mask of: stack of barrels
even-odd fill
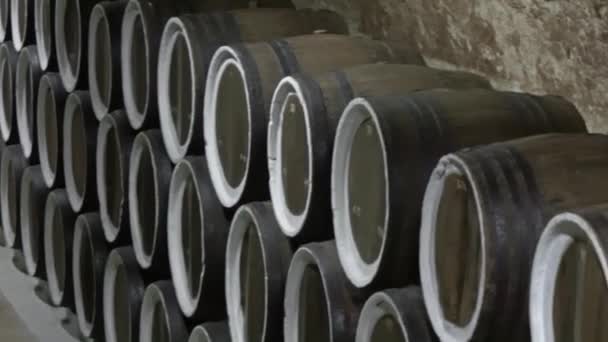
[[[66,307],[75,313],[79,330],[72,334],[101,341],[324,342],[499,341],[608,341],[608,328],[602,324],[608,316],[608,157],[608,136],[588,134],[578,110],[564,98],[493,90],[488,80],[474,74],[428,68],[415,47],[405,41],[381,41],[350,35],[343,19],[331,11],[290,8],[286,1],[144,0],[0,0],[0,211],[3,246],[16,249],[15,266],[46,284],[50,305]]]

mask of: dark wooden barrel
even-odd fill
[[[142,304],[140,320],[140,333],[138,341],[143,342],[170,341],[188,341],[188,328],[180,309],[174,288],[170,280],[164,280],[150,284],[146,289]]]
[[[205,98],[208,69],[215,52],[221,45],[243,42],[254,42],[304,34],[309,34],[319,30],[338,33],[347,33],[343,19],[332,12],[325,11],[278,9],[255,9],[180,16],[169,20],[165,27],[160,45],[157,89],[160,121],[168,154],[175,163],[187,154],[201,154],[204,149],[203,137],[200,133],[203,128],[203,119],[201,115]]]
[[[547,225],[537,245],[532,269],[530,295],[530,322],[533,341],[554,341],[558,342],[575,341],[599,342],[608,340],[608,328],[605,323],[608,316],[608,205],[604,204],[565,212],[554,217]]]
[[[226,301],[232,339],[236,341],[251,341],[268,342],[282,340],[283,336],[284,298],[285,281],[292,256],[292,248],[288,240],[281,232],[272,210],[272,204],[268,202],[256,202],[240,207],[233,218],[228,239],[226,258]]]
[[[433,331],[425,309],[421,289],[415,285],[401,289],[390,289],[379,292],[371,296],[367,301],[360,315],[355,342],[408,342],[412,341],[423,342],[439,342]]]
[[[2,140],[8,144],[19,143],[18,134],[16,124],[16,113],[15,84],[15,77],[17,66],[18,54],[15,50],[11,41],[0,44],[0,95],[2,100],[0,103],[0,131]]]
[[[44,182],[40,165],[36,165],[27,167],[24,172],[20,188],[20,208],[21,238],[26,270],[29,275],[37,278],[46,279],[44,256],[44,227],[45,205],[49,191]]]
[[[204,123],[205,151],[208,162],[211,167],[211,177],[218,196],[225,207],[234,207],[252,200],[263,200],[268,198],[268,173],[266,165],[266,147],[268,118],[273,92],[283,77],[300,72],[319,73],[364,64],[381,62],[406,63],[422,63],[414,48],[407,51],[388,43],[357,37],[329,34],[316,34],[258,43],[223,46],[215,55],[210,65],[205,98]],[[325,52],[330,47],[332,52]]]
[[[229,326],[227,322],[212,322],[210,323],[206,323],[196,326],[192,331],[189,338],[188,342],[231,342]]]
[[[132,246],[115,248],[109,255],[105,267],[103,285],[103,313],[104,321],[105,341],[109,342],[128,341],[137,341],[139,338],[141,307],[145,289],[145,281],[136,259]]]
[[[438,160],[445,154],[466,147],[548,132],[585,132],[584,122],[574,106],[562,98],[551,96],[540,97],[531,95],[480,89],[468,90],[432,90],[416,92],[406,96],[355,99],[346,109],[337,129],[332,162],[332,203],[334,232],[341,261],[350,280],[357,286],[378,289],[404,286],[418,282],[418,239],[420,210],[426,183]]]
[[[72,264],[74,291],[75,311],[77,315],[80,330],[84,336],[104,341],[103,304],[103,286],[105,266],[110,250],[105,239],[99,213],[93,212],[79,215],[74,226],[74,237],[72,255]]]
[[[38,154],[36,138],[36,114],[39,84],[43,73],[39,66],[38,57],[35,46],[28,46],[20,51],[15,76],[15,102],[16,116],[19,140],[21,146],[24,154],[31,163],[38,163]]]
[[[180,307],[185,316],[195,321],[224,320],[226,316],[225,293],[225,261],[229,222],[211,186],[204,157],[188,157],[176,165],[172,177],[169,192],[169,205],[167,213],[167,241],[171,274]]]
[[[88,29],[87,61],[88,71],[88,85],[94,112],[99,121],[111,111],[123,108],[121,81],[121,29],[127,0],[111,1],[102,1],[93,7],[90,17]]]
[[[63,161],[63,131],[62,127],[64,119],[65,108],[65,104],[68,94],[63,87],[59,74],[50,72],[43,75],[40,80],[36,112],[36,132],[37,150],[39,154],[39,160],[44,180],[47,187],[52,188],[58,187],[64,185]]]
[[[21,248],[21,243],[19,206],[20,204],[20,186],[23,174],[28,165],[27,159],[22,155],[22,149],[20,145],[8,145],[3,151],[0,163],[0,210],[5,246],[13,248]]]
[[[158,129],[141,132],[135,138],[130,156],[128,185],[129,217],[132,241],[139,266],[160,276],[169,274],[169,267],[167,249],[167,214],[169,189],[173,166],[164,149],[161,133]]]
[[[99,203],[99,211],[107,242],[123,244],[130,241],[129,222],[129,203],[127,199],[128,183],[128,172],[129,160],[135,135],[129,124],[124,110],[117,110],[105,116],[100,123],[97,133],[97,144],[95,156],[96,162],[96,176],[97,192]]]
[[[403,95],[412,91],[433,88],[491,88],[488,81],[472,73],[447,71],[414,65],[386,64],[371,64],[315,75],[304,74],[286,77],[278,85],[272,100],[268,129],[268,162],[270,193],[274,204],[275,214],[284,233],[300,242],[320,241],[333,238],[333,231],[329,228],[331,223],[330,186],[331,158],[336,127],[345,108],[353,98],[389,95]]]
[[[608,193],[599,190],[608,185],[608,180],[603,176],[608,170],[608,159],[604,158],[608,145],[608,136],[583,134],[546,134],[465,150],[443,157],[432,174],[424,200],[420,238],[420,271],[426,306],[437,334],[444,340],[457,337],[464,340],[519,341],[529,340],[530,333],[527,307],[533,254],[540,235],[548,220],[557,212],[608,201]]]
[[[363,291],[355,288],[348,282],[340,265],[334,240],[321,243],[313,243],[301,246],[295,253],[290,266],[286,283],[285,298],[285,308],[284,337],[285,341],[300,342],[321,341],[334,342],[347,342],[354,341],[357,322],[367,294]]]
[[[10,17],[12,41],[15,46],[17,51],[19,51],[27,45],[36,43],[34,20],[34,4],[35,0],[11,0],[10,11]]]

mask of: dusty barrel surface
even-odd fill
[[[9,145],[4,148],[2,154],[0,164],[0,210],[5,246],[13,248],[17,248],[21,247],[21,234],[19,233],[20,225],[20,214],[19,210],[20,200],[20,188],[23,172],[29,164],[23,155],[20,145]]]
[[[46,199],[44,211],[44,254],[47,277],[51,301],[54,305],[67,307],[73,309],[74,307],[74,289],[72,279],[73,270],[72,265],[73,251],[71,247],[74,235],[74,223],[76,219],[76,215],[72,210],[69,205],[66,192],[62,189],[58,189],[50,192]]]
[[[355,99],[349,104],[338,125],[333,153],[331,177],[333,223],[340,259],[350,280],[358,287],[373,287],[377,289],[410,285],[418,281],[418,255],[420,212],[426,184],[437,162],[443,155],[465,147],[551,132],[585,132],[585,125],[575,107],[561,98],[552,96],[538,97],[530,95],[479,89],[469,90],[431,90],[418,92],[405,96]]]
[[[91,105],[89,93],[85,91],[77,91],[70,94],[66,100],[62,126],[63,138],[63,171],[66,189],[71,206],[77,212],[84,210],[94,209],[98,207],[96,180],[96,154],[98,126],[98,122],[94,116]]]
[[[201,133],[203,128],[203,113],[206,88],[207,72],[214,53],[220,46],[231,43],[259,41],[303,34],[308,34],[320,29],[338,33],[347,32],[343,21],[331,12],[305,10],[297,11],[286,9],[254,9],[207,14],[185,15],[168,20],[163,33],[160,45],[157,85],[160,124],[168,153],[174,163],[188,154],[201,154],[204,149],[203,137]]]
[[[424,200],[420,238],[420,273],[425,303],[435,330],[441,339],[459,339],[505,341],[529,339],[530,333],[527,311],[530,278],[534,249],[542,231],[549,219],[557,212],[606,202],[608,195],[598,190],[607,185],[603,175],[608,167],[608,162],[602,156],[608,144],[608,137],[600,135],[574,134],[550,134],[519,139],[461,151],[442,158],[430,178]]]
[[[148,130],[138,134],[134,141],[130,157],[129,165],[128,194],[130,227],[133,246],[137,260],[142,268],[148,269],[157,274],[166,274],[169,267],[167,249],[167,216],[169,189],[173,167],[170,160],[165,152],[160,130]]]
[[[115,249],[109,254],[105,268],[103,292],[103,308],[104,320],[105,340],[109,342],[126,341],[137,341],[139,337],[141,304],[144,296],[145,286],[143,276],[140,270],[132,247],[121,247]]]
[[[43,73],[40,67],[37,52],[35,46],[28,46],[21,51],[19,55],[15,77],[16,115],[19,140],[25,156],[34,164],[38,161],[38,154],[36,138],[36,115],[39,85]]]
[[[99,125],[97,138],[96,159],[96,174],[97,192],[102,223],[107,241],[112,243],[129,240],[129,204],[127,200],[129,158],[132,149],[134,134],[129,125],[124,111],[118,110],[104,117]]]
[[[82,214],[78,217],[74,226],[73,256],[72,260],[74,295],[75,306],[80,330],[84,336],[104,340],[103,305],[103,287],[105,266],[110,251],[106,243],[99,215],[97,212]]]
[[[339,263],[334,240],[321,243],[313,243],[302,246],[295,253],[290,266],[286,283],[284,307],[285,313],[285,341],[308,342],[318,341],[341,342],[354,341],[357,322],[365,300],[365,293],[353,287],[348,281],[343,272]]]
[[[431,88],[491,88],[487,80],[469,73],[444,71],[415,65],[387,64],[370,64],[314,75],[305,74],[285,77],[278,85],[271,103],[268,129],[267,150],[270,195],[273,201],[275,214],[283,232],[301,242],[320,241],[333,238],[333,231],[327,228],[331,222],[330,187],[331,157],[336,129],[341,115],[352,98],[394,95],[404,95],[408,92]]]
[[[63,160],[63,131],[61,126],[64,121],[65,104],[68,95],[63,86],[59,74],[50,72],[45,74],[41,77],[39,86],[36,113],[36,135],[37,147],[42,174],[47,187],[52,188],[64,185]]]
[[[232,221],[226,255],[226,301],[232,339],[236,341],[269,342],[283,339],[283,326],[284,308],[283,303],[287,274],[292,255],[292,249],[288,240],[281,232],[277,222],[273,215],[271,202],[259,202],[245,205],[239,208]]]
[[[11,41],[1,43],[0,48],[0,132],[3,141],[10,144],[18,142],[17,128],[13,129],[14,123],[16,119],[15,80],[15,76],[17,68],[18,54],[15,50]]]
[[[10,21],[11,25],[12,41],[17,51],[19,51],[27,45],[36,43],[34,20],[34,0],[11,0],[10,9]]]
[[[40,165],[27,167],[23,175],[21,184],[20,205],[21,239],[26,269],[28,274],[35,277],[42,278],[46,278],[44,255],[44,226],[45,206],[49,190],[44,182]]]
[[[11,17],[10,12],[10,8],[11,0],[0,0],[0,42],[10,41],[11,37],[11,26],[10,21]]]
[[[211,323],[206,323],[196,326],[192,331],[188,340],[188,342],[231,342],[229,326],[227,322],[213,322]]]
[[[55,37],[54,25],[55,17],[55,8],[53,0],[34,0],[34,26],[36,45],[39,59],[39,63],[42,70],[56,70],[57,64],[54,41]]]
[[[142,304],[139,325],[139,342],[145,342],[168,341],[186,341],[188,338],[188,330],[179,306],[175,291],[172,284],[168,279],[164,281],[158,281],[149,285],[146,289]]]
[[[64,86],[69,92],[87,86],[87,36],[89,20],[93,7],[97,4],[98,0],[55,0],[55,13],[54,24],[56,56],[59,70]]]
[[[359,319],[356,335],[356,342],[435,342],[439,341],[433,331],[425,309],[421,289],[414,286],[401,289],[390,289],[379,292],[371,296],[367,301],[364,306]]]
[[[226,319],[224,290],[225,262],[229,224],[209,181],[207,166],[203,157],[188,157],[176,165],[172,176],[169,193],[169,202],[167,224],[168,251],[172,278],[180,307],[186,316],[200,321]]]
[[[88,35],[88,73],[89,89],[93,107],[96,117],[100,120],[109,113],[122,107],[121,70],[120,58],[121,36],[121,27],[128,0],[100,2],[94,7],[90,16]]]
[[[604,322],[608,316],[608,259],[608,208],[605,204],[559,214],[548,223],[537,245],[532,270],[530,296],[530,312],[532,340],[536,342],[545,341],[561,342],[572,341],[581,341],[598,342],[608,339],[608,330]]]
[[[268,173],[266,156],[268,116],[273,92],[283,77],[300,72],[318,73],[351,66],[380,62],[419,62],[419,56],[411,51],[403,53],[387,43],[364,38],[330,34],[316,34],[283,39],[268,42],[223,46],[215,54],[209,68],[205,96],[204,125],[205,153],[210,167],[213,184],[224,207],[233,207],[252,200],[263,200],[268,198]],[[329,47],[333,48],[331,53],[318,53]]]

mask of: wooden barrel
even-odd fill
[[[188,329],[181,313],[177,298],[171,281],[166,280],[153,283],[147,287],[143,299],[139,327],[140,325],[138,342],[175,341],[187,341],[188,337]]]
[[[120,58],[121,36],[121,28],[127,0],[102,1],[93,7],[90,17],[88,29],[88,63],[88,84],[94,112],[99,121],[109,113],[123,107]]]
[[[424,200],[420,238],[420,272],[426,306],[435,330],[441,339],[504,341],[528,341],[530,333],[527,309],[531,268],[535,246],[546,223],[555,213],[574,208],[607,202],[608,194],[597,190],[608,184],[603,176],[608,170],[608,160],[604,157],[608,142],[608,136],[580,134],[550,134],[510,141],[462,151],[443,157],[430,178]]]
[[[285,298],[285,311],[284,334],[285,341],[298,342],[318,341],[337,342],[347,342],[354,341],[357,322],[367,294],[361,290],[354,288],[348,281],[340,265],[334,240],[321,243],[313,243],[302,246],[295,253],[290,266],[286,283]]]
[[[418,55],[411,50],[404,52],[385,42],[369,40],[365,38],[327,34],[317,34],[252,44],[224,46],[217,51],[210,65],[205,97],[204,124],[205,152],[211,171],[211,177],[218,196],[225,207],[233,207],[252,200],[263,200],[268,198],[268,173],[266,165],[266,147],[268,116],[273,92],[283,77],[300,72],[318,73],[356,65],[380,62],[421,62]],[[320,53],[329,47],[333,50],[329,53]]]
[[[46,277],[44,257],[44,227],[45,205],[49,191],[44,182],[40,165],[26,167],[23,175],[20,190],[20,210],[21,234],[22,247],[25,260],[25,267],[28,274],[35,277],[44,279]]]
[[[272,210],[272,204],[268,202],[256,202],[239,207],[233,219],[228,240],[226,258],[226,300],[232,340],[237,341],[255,341],[264,342],[279,341],[283,339],[284,294],[285,282],[292,255],[292,249],[288,240],[281,232]]]
[[[10,7],[11,0],[0,0],[0,42],[5,42],[11,40]]]
[[[130,128],[126,114],[123,110],[118,110],[105,116],[100,123],[97,134],[96,163],[96,175],[97,193],[99,201],[99,211],[107,242],[113,243],[122,243],[130,241],[129,222],[129,204],[127,200],[128,178],[128,165],[135,134]]]
[[[65,104],[68,94],[63,87],[59,74],[50,72],[43,75],[40,80],[36,112],[36,133],[37,148],[39,155],[39,160],[44,180],[48,188],[53,188],[64,185],[63,162],[63,131],[61,126],[64,120]]]
[[[40,66],[43,71],[50,70],[56,70],[57,66],[57,62],[54,42],[55,38],[54,25],[55,8],[53,0],[34,0],[34,28],[37,51],[38,53]]]
[[[167,214],[169,189],[173,166],[165,152],[160,130],[148,130],[138,134],[134,141],[130,157],[128,187],[129,217],[132,241],[137,260],[142,268],[149,270],[160,276],[169,274],[169,267],[167,249]]]
[[[376,289],[404,286],[416,283],[418,278],[418,240],[420,211],[426,183],[434,167],[441,156],[465,147],[548,132],[585,132],[585,125],[576,108],[565,100],[552,96],[540,97],[524,94],[477,89],[452,91],[440,90],[421,91],[405,96],[356,99],[347,107],[337,129],[332,162],[332,203],[334,232],[341,262],[349,279],[358,287],[372,287]]]
[[[98,0],[55,0],[55,16],[54,21],[55,43],[58,67],[65,89],[69,92],[87,87],[87,50],[88,28],[90,17],[93,7],[97,4]]]
[[[382,64],[371,64],[315,75],[288,76],[280,82],[274,94],[270,110],[267,151],[270,193],[278,221],[285,234],[301,242],[320,241],[332,238],[331,222],[330,188],[331,154],[337,125],[342,112],[353,98],[389,95],[402,95],[412,91],[431,88],[492,88],[485,79],[469,73],[445,71],[416,65]]]
[[[608,205],[602,204],[559,214],[549,222],[538,242],[532,269],[529,307],[532,336],[532,341],[554,341],[558,342],[575,341],[585,341],[596,342],[608,340],[608,328],[605,324],[608,313],[608,238]]]
[[[158,98],[160,122],[169,156],[175,162],[182,158],[187,154],[201,154],[204,149],[203,137],[200,133],[203,128],[202,114],[206,90],[206,84],[208,69],[215,51],[222,45],[241,42],[253,42],[303,34],[309,34],[319,30],[338,33],[346,33],[346,27],[342,19],[332,12],[324,11],[277,9],[257,9],[194,15],[185,15],[169,20],[165,27],[160,45],[158,76]]]
[[[121,247],[113,250],[109,255],[105,267],[103,286],[103,313],[104,321],[105,341],[109,342],[128,341],[137,341],[139,337],[141,304],[143,299],[145,288],[145,282],[139,267],[132,247]]]
[[[180,307],[185,316],[197,321],[221,320],[226,318],[226,310],[224,289],[226,249],[229,223],[209,181],[207,166],[203,157],[188,157],[176,165],[172,177],[169,192],[167,240],[171,274]]]
[[[212,322],[210,323],[206,323],[196,326],[192,331],[189,338],[188,342],[231,342],[229,326],[227,322]]]
[[[74,291],[75,311],[77,315],[80,330],[85,337],[89,337],[104,341],[103,304],[103,281],[106,262],[110,251],[105,239],[100,217],[97,212],[93,212],[79,215],[74,226],[74,237],[72,255],[72,264]]]
[[[91,105],[89,93],[85,91],[75,91],[68,96],[66,100],[62,126],[63,138],[63,168],[65,186],[71,206],[75,212],[96,209],[98,205],[96,183],[96,156],[98,122],[94,116]]]
[[[73,251],[70,247],[73,242],[74,236],[74,226],[76,215],[70,208],[65,190],[61,189],[57,189],[49,193],[45,202],[43,227],[44,235],[44,256],[51,302],[56,306],[63,306],[74,310],[74,289],[72,280],[73,270],[71,261],[74,256]]]
[[[362,310],[356,332],[356,342],[407,342],[411,341],[422,342],[439,342],[433,331],[425,309],[421,289],[415,286],[405,288],[385,290],[372,295],[367,301]]]
[[[0,132],[3,141],[9,144],[18,143],[18,134],[14,122],[16,120],[15,81],[15,76],[17,65],[18,55],[11,41],[0,44]],[[1,2],[9,0],[2,0]]]
[[[26,46],[30,44],[35,44],[36,42],[34,22],[34,4],[35,0],[11,0],[10,9],[10,21],[11,25],[12,41],[17,51],[19,51]]]
[[[35,46],[28,46],[21,51],[19,55],[15,77],[15,92],[17,124],[19,140],[25,156],[32,163],[38,163],[38,154],[36,138],[36,114],[39,85],[40,80],[43,74],[38,63],[38,57]]]
[[[9,145],[3,151],[0,163],[0,210],[5,246],[13,248],[21,248],[20,219],[19,211],[20,197],[20,191],[19,187],[21,183],[23,172],[29,164],[23,155],[20,145]]]

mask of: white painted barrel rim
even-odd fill
[[[367,286],[372,282],[379,269],[386,246],[386,228],[389,218],[390,198],[390,183],[387,160],[385,139],[381,129],[378,117],[370,103],[366,99],[356,98],[348,105],[338,124],[334,145],[331,175],[331,191],[334,231],[339,259],[347,277],[354,285],[360,288]],[[356,132],[362,122],[367,119],[372,119],[378,133],[383,152],[384,176],[386,180],[385,197],[386,208],[384,222],[385,228],[381,248],[375,260],[371,263],[366,262],[362,257],[357,246],[353,235],[350,215],[349,168],[352,145]]]
[[[465,163],[455,155],[447,155],[441,159],[431,176],[424,196],[421,222],[419,259],[421,284],[425,306],[429,314],[429,318],[434,330],[441,340],[452,341],[468,340],[472,338],[481,314],[485,294],[486,268],[486,248],[484,227],[485,223],[483,203],[480,199],[480,190],[475,182],[469,183],[472,189],[479,220],[481,248],[481,270],[478,285],[478,292],[474,311],[471,320],[463,327],[453,324],[445,319],[439,298],[438,281],[436,266],[436,250],[435,246],[437,226],[437,215],[441,203],[440,199],[445,186],[445,181],[449,175],[461,175],[470,180],[473,176]]]
[[[74,158],[72,154],[72,145],[80,142],[74,142],[72,134],[75,115],[79,115],[84,116],[83,108],[79,97],[74,95],[69,95],[66,100],[65,104],[63,128],[63,162],[65,187],[69,203],[74,211],[79,212],[83,207],[87,189],[88,182],[85,180],[82,185],[83,189],[82,193],[79,193],[75,178],[74,167]],[[85,160],[85,172],[88,172],[87,160]],[[86,121],[82,117],[82,122]],[[86,141],[80,143],[86,144]],[[86,156],[87,159],[92,156]]]
[[[284,335],[286,341],[299,341],[300,337],[299,329],[300,297],[302,290],[302,282],[307,266],[312,265],[318,268],[319,262],[314,254],[305,246],[299,248],[294,255],[289,268],[285,288],[285,292],[284,307],[285,311],[284,326]],[[325,293],[326,305],[328,309],[328,314],[333,311],[331,302],[328,293],[328,289],[325,278],[321,276],[322,285]],[[329,323],[329,336],[334,336],[334,325]]]
[[[247,161],[244,176],[238,186],[232,187],[226,179],[220,157],[217,143],[216,124],[216,117],[217,101],[220,83],[223,76],[228,67],[234,67],[238,70],[243,81],[243,86],[246,94],[248,126],[251,127],[251,102],[247,86],[247,76],[241,60],[238,54],[229,46],[224,46],[217,50],[210,64],[207,79],[204,106],[204,120],[203,129],[204,133],[206,158],[209,165],[209,174],[218,198],[224,207],[234,207],[239,201],[245,188],[250,168],[251,144],[251,128],[248,132],[247,140],[248,142]]]
[[[142,28],[144,38],[145,59],[137,62],[145,64],[145,68],[147,79],[151,82],[155,82],[150,77],[150,68],[155,66],[151,66],[149,48],[149,34],[147,30],[148,26],[145,24],[146,18],[142,9],[140,1],[129,1],[125,9],[122,23],[121,34],[121,65],[125,67],[121,68],[122,81],[123,99],[128,119],[133,128],[138,129],[142,127],[150,104],[150,92],[149,88],[147,89],[143,108],[141,112],[136,103],[136,96],[133,87],[134,82],[131,71],[133,67],[132,59],[134,44],[135,25],[138,20],[142,23]]]
[[[9,194],[10,183],[14,182],[14,179],[8,179],[8,170],[13,167],[14,161],[11,154],[4,152],[3,155],[0,167],[0,204],[1,210],[2,228],[4,235],[4,239],[8,247],[11,247],[15,245],[17,235],[16,234],[16,228],[13,223],[16,218],[12,218],[10,212],[10,202],[15,200],[16,194]],[[16,148],[13,152],[19,153]],[[10,173],[14,175],[14,171]]]
[[[189,116],[190,120],[187,137],[185,143],[181,145],[173,118],[171,104],[171,94],[170,87],[171,67],[173,56],[173,51],[178,39],[184,39],[188,52],[188,58],[190,63],[192,100],[190,105],[193,112],[197,109],[196,102],[201,100],[196,98],[198,64],[193,57],[193,51],[190,34],[182,20],[175,16],[167,22],[163,32],[160,45],[157,75],[158,79],[157,85],[160,125],[163,138],[167,152],[171,160],[175,163],[185,157],[194,132],[194,116],[202,113],[191,112]]]
[[[105,340],[111,342],[119,341],[116,332],[115,297],[115,291],[118,272],[120,268],[124,268],[124,272],[128,272],[120,254],[115,250],[109,254],[105,267],[103,281],[103,312]],[[127,323],[129,324],[129,330],[133,329],[130,326],[131,323],[130,318]]]
[[[157,285],[154,283],[148,286],[144,294],[141,307],[139,339],[140,342],[150,342],[154,341],[155,331],[154,327],[155,319],[155,311],[157,308],[157,304],[159,304],[163,310],[165,322],[169,327],[169,320],[166,300],[164,295]]]
[[[93,111],[99,121],[108,113],[111,100],[112,76],[113,76],[112,69],[113,68],[112,51],[98,51],[98,35],[100,32],[106,35],[102,38],[107,40],[108,45],[111,49],[112,41],[110,34],[110,24],[104,7],[102,3],[94,6],[91,12],[89,20],[87,56],[88,60],[87,66],[89,90]],[[107,64],[105,72],[108,79],[108,89],[100,89],[100,84],[97,73],[105,71],[97,68],[97,58],[104,58],[103,63]],[[108,103],[104,103],[101,93],[105,91],[108,95]]]
[[[153,213],[146,212],[145,215],[154,215],[154,226],[151,253],[146,253],[144,246],[144,240],[143,235],[150,232],[141,224],[140,217],[143,213],[139,213],[139,195],[137,187],[142,158],[144,153],[150,154],[150,158],[152,169],[152,173],[156,206],[157,209],[159,208],[158,169],[154,155],[154,151],[150,141],[146,135],[139,133],[134,141],[130,157],[129,168],[128,194],[129,210],[129,217],[131,228],[131,232],[133,247],[137,261],[142,267],[147,268],[151,266],[157,244],[157,240],[160,223],[158,210]]]
[[[267,153],[269,177],[269,187],[275,216],[283,233],[290,237],[294,237],[299,234],[303,226],[309,211],[314,181],[313,166],[313,159],[310,122],[309,117],[309,109],[300,84],[295,78],[289,76],[280,81],[275,92],[271,103],[269,123],[268,126]],[[285,189],[281,171],[283,167],[282,153],[283,129],[282,120],[287,104],[288,100],[294,96],[298,99],[304,112],[305,127],[308,147],[308,169],[309,181],[311,185],[308,190],[304,211],[301,214],[293,213],[286,203]]]
[[[20,188],[20,216],[21,236],[22,246],[26,269],[29,276],[34,276],[38,266],[38,261],[34,256],[34,247],[33,245],[38,243],[37,237],[32,236],[36,236],[32,231],[34,228],[32,222],[33,216],[38,214],[32,212],[32,207],[33,203],[31,197],[33,189],[33,170],[24,172]],[[43,233],[42,231],[38,231],[38,233]]]
[[[186,263],[184,259],[182,214],[182,210],[184,202],[184,196],[187,183],[191,178],[197,198],[201,202],[201,193],[196,180],[195,172],[191,164],[185,160],[176,165],[171,180],[169,192],[169,204],[167,214],[167,230],[167,240],[170,268],[171,273],[178,303],[183,313],[189,317],[193,315],[199,305],[202,289],[203,280],[194,294],[190,290],[188,273]],[[203,264],[201,276],[199,277],[204,278],[205,270],[205,247],[201,244]],[[201,243],[205,240],[205,229],[201,226]],[[201,207],[198,207],[199,213],[204,225],[204,214]]]
[[[88,248],[91,250],[91,254],[94,255],[94,250],[92,246],[91,236],[89,235],[88,228],[84,228],[88,223],[84,216],[79,216],[76,221],[75,225],[72,264],[73,269],[74,299],[79,326],[82,333],[86,336],[91,336],[94,326],[97,311],[93,308],[84,308],[84,292],[79,277],[82,271],[81,270],[80,260],[83,253],[83,248]],[[85,312],[90,311],[91,315],[91,320],[89,321]],[[92,296],[95,298],[97,290],[94,285]],[[92,283],[96,284],[97,280],[95,279],[98,275],[93,272],[94,279]],[[90,267],[94,267],[94,265],[90,265]]]
[[[0,94],[0,132],[4,141],[8,140],[11,134],[13,124],[15,99],[14,98],[14,77],[15,71],[9,59],[9,54],[11,53],[8,49],[13,49],[5,44],[13,44],[11,43],[5,43],[0,46],[0,78],[1,86],[4,91]],[[5,84],[4,79],[8,78],[9,84]],[[8,98],[5,98],[4,94],[9,94]]]
[[[46,70],[49,66],[50,60],[53,53],[53,27],[46,27],[51,25],[53,18],[51,17],[53,13],[51,9],[51,0],[36,0],[34,4],[35,8],[34,11],[35,29],[36,45],[38,53],[39,61],[42,70]]]
[[[209,334],[209,333],[203,326],[199,325],[192,330],[192,331],[190,336],[188,340],[188,342],[199,342],[203,341],[208,342],[206,341],[214,342],[214,341],[210,339],[212,338]]]
[[[51,193],[47,198],[44,216],[44,248],[45,262],[47,273],[48,284],[51,300],[56,305],[61,305],[64,295],[64,289],[59,287],[59,280],[57,276],[56,259],[56,252],[65,253],[65,251],[55,251],[54,244],[54,236],[56,232],[53,228],[53,226],[55,215],[61,215],[60,209],[57,206],[55,196]],[[66,259],[66,268],[70,261]],[[64,283],[68,283],[69,279],[64,279]],[[63,224],[63,219],[61,223]]]
[[[377,325],[380,320],[387,315],[390,315],[399,325],[399,327],[406,341],[411,341],[404,322],[392,298],[383,292],[378,292],[370,297],[365,304],[361,312],[357,326],[355,342],[369,342],[371,339]]]
[[[39,161],[43,178],[48,187],[50,187],[54,184],[57,177],[57,170],[52,170],[51,163],[49,158],[47,137],[47,124],[48,126],[46,106],[47,103],[53,108],[55,113],[51,113],[51,115],[55,114],[56,117],[59,118],[56,111],[56,101],[55,94],[52,88],[48,75],[43,75],[38,89],[38,96],[36,113],[37,131],[37,137],[39,156]],[[61,133],[55,132],[56,136],[59,137]],[[58,159],[55,164],[59,164]],[[56,147],[61,149],[60,145]],[[57,126],[60,124],[56,121]],[[59,141],[56,143],[59,145]]]
[[[56,0],[55,9],[55,32],[56,34],[55,41],[58,66],[63,83],[67,91],[72,91],[76,88],[78,81],[80,72],[82,55],[82,22],[80,1],[72,0]],[[72,30],[76,30],[77,41],[75,42],[76,50],[76,65],[72,65],[69,54],[65,36],[59,33],[64,33],[66,29]],[[76,10],[77,16],[76,20],[79,24],[74,27],[66,27],[66,9],[68,1],[74,1],[73,6],[76,6]]]
[[[568,251],[569,247],[578,240],[587,242],[593,249],[599,261],[604,274],[608,274],[608,261],[603,251],[601,239],[587,220],[579,215],[567,212],[556,216],[549,222],[538,243],[533,263],[530,290],[530,320],[532,340],[536,342],[545,341],[555,341],[553,319],[554,301],[557,277],[564,254]]]
[[[249,206],[243,206],[238,210],[233,219],[230,229],[226,251],[226,260],[225,285],[226,301],[230,333],[233,341],[245,341],[246,339],[244,314],[242,310],[241,277],[241,260],[243,245],[243,240],[251,223],[255,226],[254,233],[258,235],[261,247],[262,262],[264,267],[265,272],[267,272],[267,257],[263,247],[264,243],[258,227],[260,227],[255,215]],[[268,311],[264,309],[263,326],[262,336],[267,336]],[[264,294],[264,308],[268,308],[268,300],[267,291]],[[268,289],[268,277],[264,276],[265,289]]]
[[[15,77],[16,108],[17,126],[20,143],[26,157],[30,158],[33,153],[34,142],[33,135],[34,135],[35,117],[33,113],[35,112],[34,105],[36,95],[34,91],[34,69],[39,69],[37,53],[33,48],[28,47],[22,51],[19,55]]]
[[[27,22],[31,18],[28,18],[29,14],[28,6],[32,5],[30,0],[11,0],[10,9],[10,16],[12,39],[14,45],[17,51],[20,51],[24,46],[28,27]]]

